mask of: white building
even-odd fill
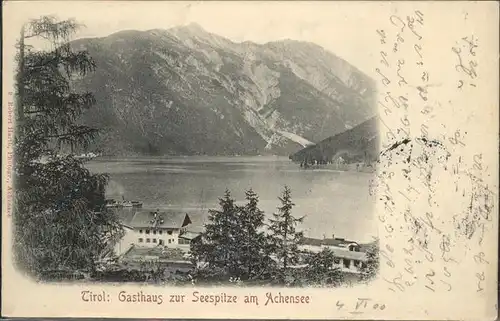
[[[135,213],[130,221],[122,223],[125,233],[122,239],[116,243],[114,248],[117,255],[120,255],[128,251],[132,246],[144,248],[164,247],[167,248],[177,248],[187,252],[189,251],[190,241],[198,236],[198,233],[193,233],[186,230],[192,223],[190,218],[186,213],[171,210],[155,211],[140,210]]]
[[[367,259],[366,253],[362,250],[361,246],[357,242],[346,240],[342,238],[326,238],[322,239],[304,238],[300,247],[300,249],[309,252],[318,253],[327,248],[333,252],[335,257],[334,266],[337,267],[346,272],[359,272],[360,268],[366,263]]]

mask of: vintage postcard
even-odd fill
[[[68,317],[262,319],[331,319],[494,320],[497,316],[498,171],[499,9],[497,2],[316,2],[8,1],[3,3],[2,200],[2,313],[8,317]]]

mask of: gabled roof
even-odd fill
[[[192,223],[190,217],[185,213],[179,211],[171,210],[163,210],[158,212],[158,216],[161,220],[159,224],[155,226],[158,228],[180,228]],[[144,228],[153,227],[154,211],[148,210],[150,211],[144,210],[141,211],[137,211],[132,218],[126,225],[127,225],[133,228]]]

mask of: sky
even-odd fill
[[[86,25],[76,34],[76,38],[89,37],[103,37],[122,30],[139,30],[162,29],[196,23],[206,30],[237,42],[250,41],[262,43],[284,39],[302,40],[315,43],[347,61],[374,79],[379,79],[380,75],[374,70],[380,63],[380,44],[377,29],[396,30],[395,26],[390,24],[389,19],[392,13],[404,17],[418,9],[425,12],[426,22],[434,25],[427,27],[426,43],[434,42],[428,48],[436,48],[446,46],[449,41],[463,35],[452,36],[460,29],[457,23],[463,24],[469,21],[481,21],[495,18],[494,14],[484,17],[483,6],[474,6],[474,2],[457,2],[411,1],[407,2],[371,1],[322,1],[318,2],[286,1],[185,1],[179,2],[165,1],[11,1],[3,3],[4,32],[3,39],[5,48],[13,48],[22,24],[34,18],[38,18],[43,15],[53,15],[60,19],[73,18]],[[11,59],[15,50],[4,52],[5,60]],[[473,29],[487,27],[476,22]],[[436,63],[441,66],[443,59],[439,58]]]
[[[11,26],[19,25],[28,19],[50,14],[62,19],[73,18],[87,26],[79,31],[76,37],[102,37],[121,30],[136,30],[165,29],[194,22],[208,31],[228,38],[235,42],[250,41],[261,43],[283,39],[303,40],[313,42],[334,53],[368,74],[373,74],[370,50],[377,43],[376,27],[378,17],[387,17],[387,14],[373,15],[374,10],[381,13],[389,13],[391,6],[380,2],[364,3],[362,9],[360,3],[340,2],[317,2],[313,3],[295,2],[173,2],[144,1],[140,2],[95,2],[73,1],[67,2],[60,1],[56,2],[34,2],[23,6],[23,10],[17,10],[9,17],[12,21]],[[8,5],[20,7],[22,3],[12,2]]]

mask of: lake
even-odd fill
[[[177,208],[187,211],[196,225],[201,226],[206,220],[208,209],[217,207],[218,200],[227,188],[238,202],[243,200],[245,190],[251,188],[259,195],[261,208],[269,218],[280,203],[278,197],[286,184],[291,188],[293,201],[296,205],[293,209],[293,216],[306,216],[302,228],[306,236],[318,238],[336,236],[355,240],[360,242],[371,241],[373,236],[377,236],[377,225],[374,219],[375,198],[369,195],[369,182],[375,174],[352,171],[340,171],[325,169],[302,169],[286,157],[261,156],[251,157],[222,157],[190,156],[188,157],[140,157],[95,159],[87,163],[87,168],[95,173],[108,173],[111,179],[106,192],[108,198],[138,200],[144,203],[143,207],[152,209]]]

